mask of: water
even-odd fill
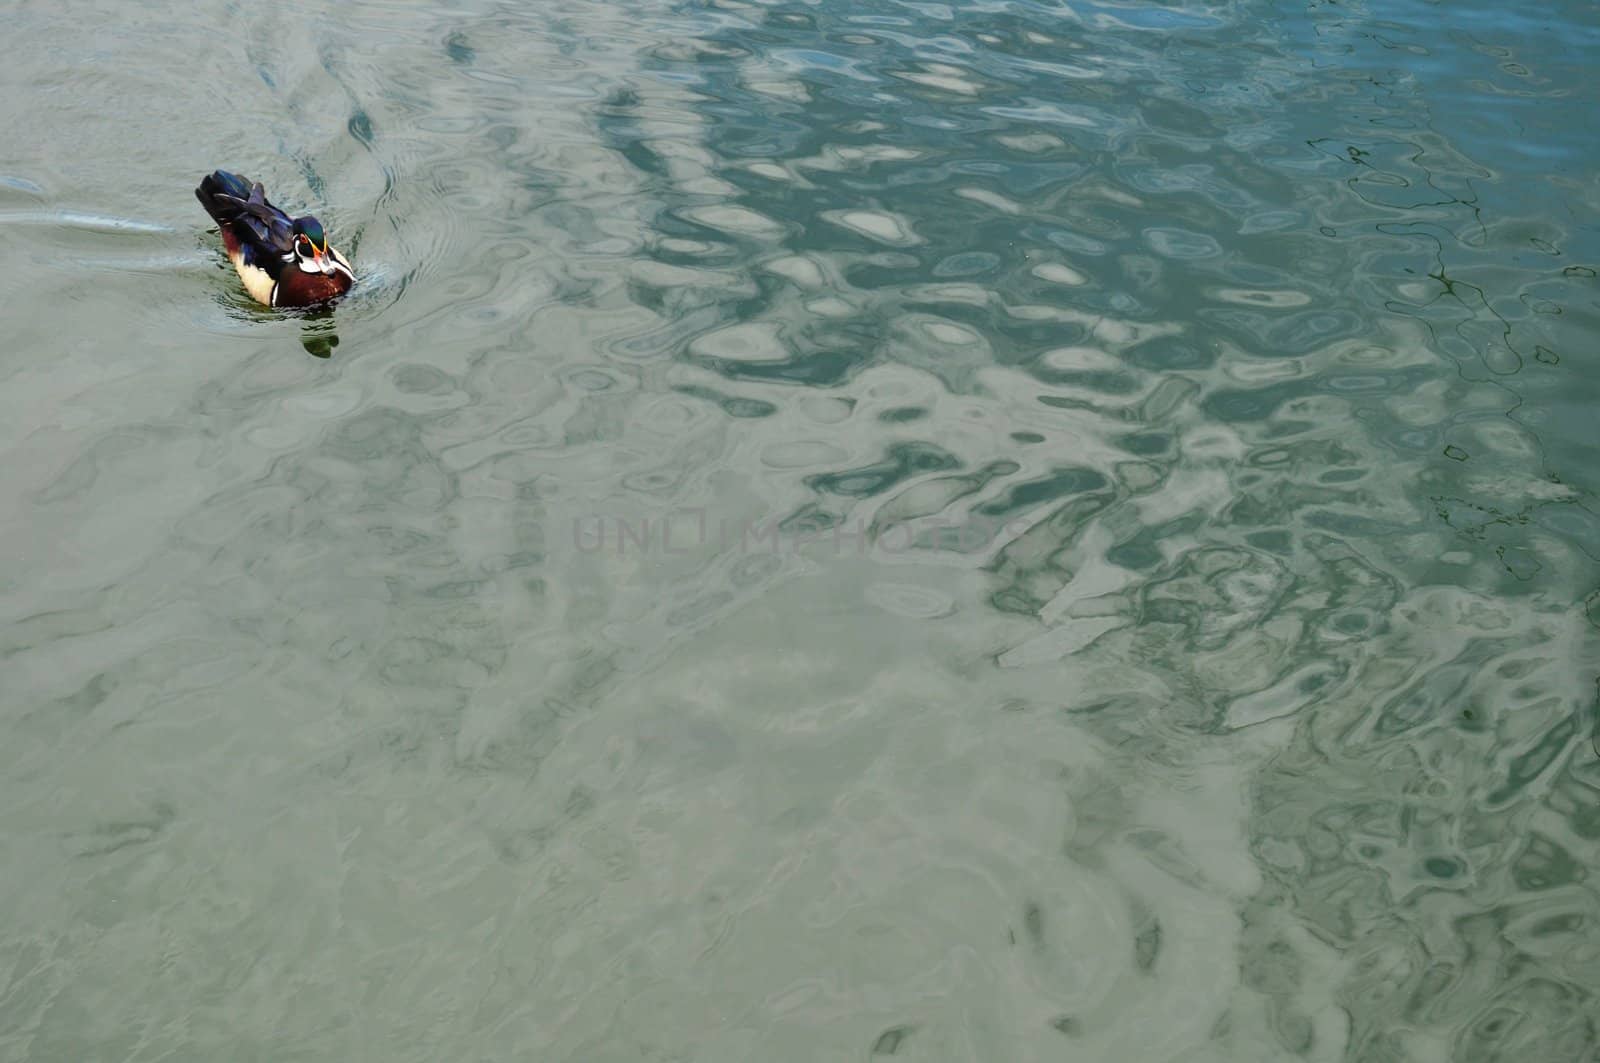
[[[857,2],[496,4],[473,0],[141,9],[101,4],[11,6],[0,143],[0,659],[0,1058],[8,1060],[576,1060],[1572,1061],[1600,1059],[1600,768],[1592,741],[1600,600],[1596,343],[1600,314],[1594,6],[1560,0],[1527,15],[1487,1],[1189,5]],[[301,319],[250,308],[189,190],[218,165],[261,179],[280,204],[319,213],[362,281],[331,318]]]

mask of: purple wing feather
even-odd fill
[[[219,170],[203,179],[196,191],[197,197],[217,224],[230,226],[252,264],[263,266],[276,276],[277,260],[293,250],[293,222],[286,214],[267,200],[263,186],[258,182],[252,184],[237,175]]]

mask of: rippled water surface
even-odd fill
[[[1591,3],[1229,2],[1187,4],[773,0],[769,3],[291,3],[12,3],[0,84],[0,1058],[11,1060],[1091,1061],[1561,1063],[1600,1059],[1600,759],[1593,744],[1600,593],[1600,182],[1600,17]],[[332,317],[302,319],[250,307],[190,189],[219,165],[259,178],[281,205],[318,212],[361,279]]]

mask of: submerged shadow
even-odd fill
[[[330,306],[301,312],[304,323],[300,339],[302,346],[308,354],[321,359],[328,359],[340,341],[333,322],[333,310]]]

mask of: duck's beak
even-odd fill
[[[326,244],[321,249],[314,252],[314,261],[324,275],[335,273],[337,268]]]

